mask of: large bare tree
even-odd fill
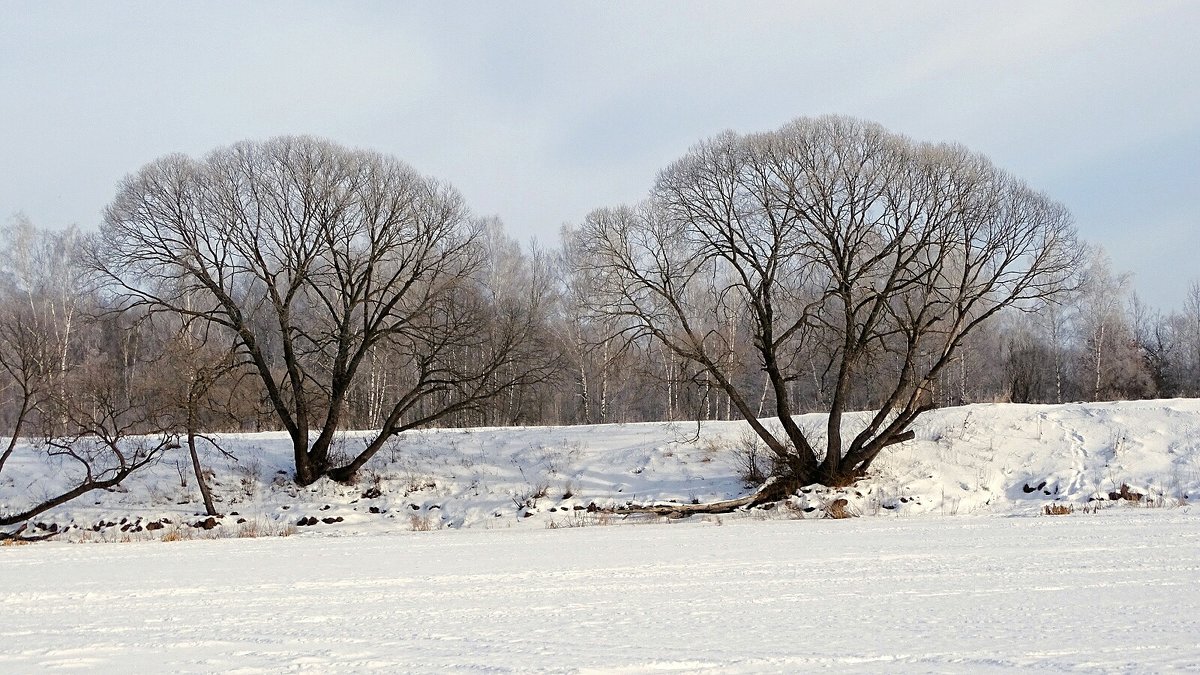
[[[1067,209],[963,147],[913,142],[873,124],[842,117],[801,118],[773,132],[745,135],[726,133],[701,143],[661,173],[649,198],[636,206],[600,209],[590,214],[577,233],[594,312],[617,319],[627,338],[649,337],[701,368],[769,447],[776,463],[775,490],[816,482],[841,486],[862,477],[883,448],[911,437],[910,425],[932,402],[937,378],[973,329],[1006,307],[1022,307],[1065,289],[1081,252]],[[816,371],[826,383],[829,416],[823,443],[796,424],[788,385]],[[759,420],[758,392],[749,390],[733,371],[738,340],[748,340],[765,377],[778,430]],[[843,418],[851,402],[868,400],[877,411],[846,431]]]
[[[397,159],[308,137],[283,137],[260,143],[247,142],[214,151],[202,160],[174,154],[152,162],[124,180],[90,249],[89,266],[123,304],[176,313],[221,329],[262,383],[266,400],[294,444],[295,480],[306,485],[325,475],[347,481],[392,435],[485,401],[516,380],[537,376],[538,367],[512,367],[527,354],[525,338],[539,310],[527,304],[489,302],[477,274],[486,260],[484,223],[471,218],[460,194],[448,185],[421,175]],[[380,410],[381,432],[358,454],[336,467],[329,452],[363,363],[370,362],[381,348],[390,351],[402,380],[392,385]]]

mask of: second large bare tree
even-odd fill
[[[471,218],[458,192],[386,155],[354,150],[309,137],[282,137],[263,143],[244,143],[214,151],[201,161],[177,154],[158,159],[124,180],[91,249],[90,267],[127,306],[143,306],[214,326],[261,381],[266,401],[293,442],[296,481],[306,485],[325,475],[347,481],[395,433],[469,407],[539,372],[537,363],[513,366],[530,353],[528,334],[537,323],[538,308],[529,302],[498,302],[478,278],[487,253],[484,224]],[[330,450],[363,363],[381,348],[393,354],[395,377],[382,410],[379,434],[351,458],[331,457]]]
[[[729,399],[774,454],[778,487],[812,483],[846,484],[862,476],[885,447],[911,437],[910,425],[932,403],[931,388],[970,332],[1002,309],[1044,300],[1066,288],[1081,251],[1067,210],[979,156],[959,146],[917,143],[870,123],[839,117],[799,119],[774,132],[748,135],[724,134],[700,144],[661,173],[649,198],[637,206],[595,210],[575,235],[586,253],[579,273],[592,285],[592,311],[615,319],[629,340],[651,339],[696,364]],[[823,446],[796,423],[788,385],[816,370],[828,385],[828,417]],[[730,339],[748,339],[767,383],[777,429],[759,421],[758,391],[749,391],[725,357],[739,348]],[[844,432],[844,416],[851,401],[869,400],[877,410]],[[856,388],[873,392],[870,397],[854,397]]]

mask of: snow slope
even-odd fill
[[[1097,514],[1022,518],[986,516],[779,520],[732,519],[645,526],[403,533],[346,537],[305,536],[108,545],[52,543],[0,548],[0,672],[494,672],[804,672],[815,668],[843,672],[1155,672],[1200,670],[1200,528],[1187,510],[1110,509]]]
[[[285,529],[304,519],[333,520],[300,531],[345,534],[452,528],[542,528],[592,524],[596,519],[585,507],[661,501],[707,501],[743,495],[747,490],[737,477],[735,451],[744,444],[747,426],[738,422],[714,422],[697,429],[694,423],[660,423],[594,426],[411,431],[377,456],[352,487],[324,481],[299,489],[287,477],[291,465],[287,438],[277,433],[226,436],[221,442],[239,458],[236,462],[208,452],[220,509],[228,515],[214,532],[226,536],[251,528],[260,533]],[[1185,507],[1200,494],[1200,400],[1175,400],[1050,406],[990,404],[931,411],[917,421],[916,440],[888,449],[877,462],[871,478],[837,495],[816,490],[797,496],[788,513],[818,515],[830,499],[847,498],[851,513],[881,516],[1038,513],[1049,503],[1067,503],[1079,508],[1098,498],[1105,507],[1130,508],[1128,500],[1109,501],[1108,494],[1122,490],[1145,497],[1135,505]],[[118,492],[97,492],[39,518],[45,526],[73,527],[68,539],[122,539],[148,522],[166,520],[175,525],[197,521],[202,507],[182,451],[128,481]],[[72,466],[53,463],[24,447],[0,478],[0,511],[12,511],[47,494],[52,485],[69,479]],[[364,442],[362,434],[349,433],[339,440],[345,453]],[[802,416],[800,424],[815,431],[823,427],[822,415]],[[852,415],[845,425],[851,432],[862,420]]]
[[[1192,504],[1200,493],[1200,400],[1050,406],[978,405],[932,412],[919,420],[915,440],[889,450],[870,478],[843,492],[807,489],[782,507],[672,522],[613,518],[586,510],[591,505],[722,499],[744,493],[733,452],[744,445],[745,424],[640,424],[561,428],[432,430],[407,434],[377,458],[354,487],[325,482],[299,489],[287,479],[288,448],[281,434],[238,435],[222,439],[239,461],[208,456],[224,517],[209,531],[189,526],[200,520],[198,498],[182,456],[170,457],[116,491],[92,494],[38,519],[42,526],[69,529],[48,543],[0,546],[0,672],[743,672],[795,672],[817,668],[846,672],[1158,672],[1200,668],[1200,514]],[[70,479],[69,470],[23,448],[0,480],[0,510],[14,510]],[[841,497],[861,519],[823,519],[821,505]],[[1053,504],[1076,509],[1070,515],[1041,515]],[[347,434],[341,441],[349,452],[363,435]],[[819,430],[820,416],[805,416],[800,423]],[[312,517],[333,522],[296,527]]]

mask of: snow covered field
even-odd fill
[[[816,668],[842,672],[1153,672],[1200,669],[1200,522],[1183,510],[1114,509],[1096,514],[1049,517],[974,516],[835,520],[755,520],[549,530],[473,530],[353,536],[310,536],[105,545],[41,544],[0,549],[0,672],[465,672],[799,672]]]
[[[1200,400],[1174,400],[1050,406],[978,405],[935,411],[918,420],[915,440],[888,450],[869,479],[843,491],[806,490],[778,508],[668,522],[591,513],[587,507],[728,498],[747,491],[736,475],[737,452],[746,448],[742,423],[646,424],[517,429],[431,430],[408,434],[378,456],[353,487],[322,481],[302,489],[288,479],[288,444],[280,433],[224,437],[237,462],[212,452],[206,457],[222,517],[202,530],[199,497],[181,456],[167,458],[114,491],[94,493],[37,518],[33,532],[60,531],[52,542],[0,548],[0,672],[98,671],[103,672],[397,672],[794,672],[802,670],[955,672],[1022,671],[1153,672],[1200,667]],[[69,480],[70,465],[56,465],[25,446],[0,476],[0,511],[15,511]],[[846,498],[852,520],[822,519],[823,504]],[[822,418],[805,415],[800,423],[818,430]],[[361,443],[361,435],[346,434],[341,444]],[[1047,516],[1047,506],[1073,512]]]

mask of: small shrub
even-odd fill
[[[296,525],[289,523],[278,523],[269,519],[261,520],[256,519],[240,523],[233,536],[240,538],[253,538],[275,536],[285,537],[294,534],[298,531]]]
[[[261,461],[257,459],[253,459],[247,463],[238,465],[235,472],[238,476],[240,486],[246,498],[251,499],[255,497],[262,482],[263,467]]]
[[[714,438],[709,438],[701,441],[698,438],[692,439],[700,453],[699,461],[703,463],[711,463],[715,457],[729,452],[727,444],[723,444]]]
[[[409,516],[410,529],[413,531],[430,531],[434,529],[434,519],[428,515],[414,514]]]
[[[431,478],[424,475],[410,474],[408,478],[408,484],[404,492],[404,496],[428,490],[434,490],[437,486],[435,481]]]
[[[522,493],[511,494],[510,497],[515,505],[517,510],[525,509],[530,510],[535,508],[538,500],[547,497],[549,490],[549,485],[546,483],[540,483],[535,486],[531,485],[529,491]]]
[[[238,525],[238,528],[235,534],[236,538],[256,538],[262,536],[266,528],[257,519],[247,521]]]
[[[947,500],[944,487],[941,492],[942,504],[941,502],[942,515],[957,516],[961,502],[961,498],[957,498],[953,497]]]
[[[392,464],[397,464],[402,460],[404,455],[400,436],[391,436],[384,444],[384,449],[387,459],[387,463]]]
[[[372,467],[367,469],[363,474],[362,477],[369,486],[368,491],[382,492],[382,484],[384,480],[384,475],[378,470]]]
[[[566,516],[561,520],[550,519],[546,524],[546,529],[578,528],[594,526],[606,526],[612,524],[612,514],[601,511],[592,512],[582,511],[573,512]]]
[[[159,540],[165,542],[173,542],[193,539],[193,532],[191,528],[176,526],[164,532]]]
[[[740,436],[734,450],[734,456],[735,468],[740,479],[748,485],[759,485],[765,481],[768,468],[766,448],[761,438],[752,429],[745,429]]]

